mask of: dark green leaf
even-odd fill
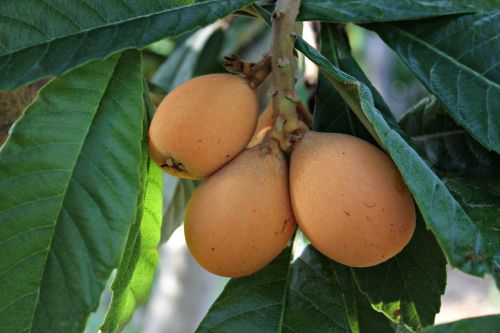
[[[420,149],[421,153],[429,160],[433,167],[446,172],[483,177],[488,177],[500,179],[500,156],[493,152],[489,152],[482,146],[469,136],[466,131],[454,122],[434,96],[432,96],[424,99],[405,113],[399,122],[401,127],[413,140]]]
[[[196,332],[235,332],[248,333],[261,332],[320,332],[324,333],[337,332],[350,332],[349,324],[343,297],[336,275],[336,264],[317,252],[298,232],[293,245],[293,255],[289,246],[278,258],[257,273],[247,277],[230,280],[223,292],[211,308]]]
[[[353,269],[361,291],[365,293],[376,308],[394,321],[403,324],[415,330],[419,330],[426,326],[434,323],[434,318],[440,309],[440,299],[445,290],[446,280],[446,260],[439,247],[432,233],[426,230],[423,222],[419,217],[414,234],[410,242],[399,254],[387,261],[374,267]]]
[[[445,184],[457,200],[464,208],[480,229],[488,248],[492,249],[493,253],[493,257],[477,256],[470,252],[471,260],[482,262],[486,262],[486,264],[492,266],[494,275],[497,278],[497,284],[500,288],[500,283],[498,283],[498,278],[500,275],[500,189],[500,178],[496,177],[487,179],[451,176],[446,176],[443,180]]]
[[[480,230],[488,247],[493,250],[493,257],[489,259],[472,255],[472,261],[492,260],[487,264],[492,266],[495,274],[498,278],[500,271],[498,265],[500,261],[500,202],[500,156],[488,151],[469,136],[464,130],[457,126],[434,98],[429,98],[424,100],[407,112],[400,122],[422,150],[423,155],[439,170],[445,184],[451,193],[464,209]]]
[[[474,0],[473,3],[476,8],[481,9],[484,11],[490,11],[496,9],[500,9],[500,2],[497,0]]]
[[[490,316],[486,316],[466,319],[454,322],[449,323],[426,328],[422,333],[462,333],[497,332],[500,325],[500,315],[492,315]]]
[[[322,0],[302,0],[299,20],[307,21],[316,20],[329,22],[344,23],[352,22],[357,23],[396,21],[419,19],[430,17],[461,13],[473,12],[477,9],[473,6],[474,1],[460,0],[430,1],[422,0]]]
[[[338,297],[334,298],[340,303],[344,303],[345,309],[347,315],[351,333],[384,333],[393,332],[391,325],[391,321],[372,307],[366,296],[359,291],[354,278],[350,267],[335,262],[326,258],[309,245],[306,239],[302,238],[300,241],[302,246],[297,249],[305,249],[300,257],[304,264],[312,263],[314,268],[318,271],[323,271],[323,275],[331,274],[331,282],[336,290],[335,296],[340,292],[344,295],[341,302]],[[294,269],[291,273],[298,277],[298,274],[304,274],[303,271]],[[318,327],[318,332],[323,332],[325,328]],[[325,288],[332,288],[332,286],[328,286],[328,282],[325,282]],[[323,262],[321,266],[313,264],[316,262]],[[290,297],[288,302],[298,301]],[[299,285],[307,286],[306,280]],[[312,278],[307,273],[305,279]],[[341,317],[341,322],[345,323],[345,318]],[[325,297],[319,293],[318,298]],[[310,322],[316,322],[314,318]],[[304,237],[300,235],[296,237]],[[319,286],[323,285],[320,282]]]
[[[0,12],[4,18],[0,22],[0,89],[11,89],[49,75],[59,75],[74,67],[94,59],[103,58],[115,52],[128,48],[140,48],[167,36],[176,36],[188,31],[211,23],[249,4],[252,0],[208,0],[196,3],[191,0],[125,1],[66,1],[47,0],[31,2],[22,6],[16,1],[4,1],[0,3]]]
[[[344,290],[346,303],[349,304],[350,315],[349,316],[349,320],[351,327],[352,333],[388,333],[396,331],[392,326],[393,325],[391,321],[381,313],[377,312],[372,306],[366,296],[359,291],[354,278],[350,277],[348,281],[350,282],[350,290]],[[351,270],[345,266],[345,270],[350,274]]]
[[[247,277],[230,280],[222,293],[212,306],[196,331],[198,333],[207,332],[216,333],[221,332],[258,333],[277,332],[281,316],[287,283],[287,272],[291,258],[291,246],[271,263],[258,272]]]
[[[314,119],[314,129],[320,131],[336,132],[349,134],[357,136],[377,145],[373,138],[356,116],[349,108],[340,95],[324,75],[320,73],[318,81],[318,88],[315,111],[313,115]],[[336,25],[323,23],[321,27],[321,43],[320,47],[321,53],[337,67],[353,75],[359,80],[367,84],[374,95],[375,105],[390,119],[392,119],[392,114],[380,95],[374,88],[350,54],[349,49],[340,29],[343,29]]]
[[[395,330],[392,325],[390,320],[380,313],[374,310],[372,306],[368,300],[367,300],[366,296],[357,291],[357,293],[352,296],[355,303],[356,315],[356,320],[357,326],[352,328],[352,333],[387,333],[394,332]]]
[[[432,94],[436,95],[456,122],[463,127],[477,140],[488,149],[500,153],[500,83],[500,61],[498,55],[500,51],[500,40],[498,36],[500,29],[500,11],[495,12],[438,18],[424,21],[371,25],[367,26],[378,33],[382,38],[399,56],[402,60]]]
[[[161,234],[161,242],[167,242],[176,229],[182,225],[184,220],[184,211],[192,194],[202,181],[185,179],[180,179],[177,184],[172,200],[163,219]]]
[[[130,227],[135,219],[137,201],[141,180],[140,174],[143,109],[140,54],[135,51],[111,57],[104,61],[96,61],[51,82],[40,91],[40,95],[13,127],[11,136],[0,152],[0,286],[0,332],[79,332],[83,329],[87,316],[97,307],[100,295],[111,271],[119,264]]]
[[[301,232],[297,232],[293,246],[293,256],[287,276],[288,284],[285,292],[286,300],[283,310],[282,328],[284,332],[322,332],[327,333],[332,332],[351,332],[349,324],[347,311],[337,274],[337,264],[324,256],[312,247]]]

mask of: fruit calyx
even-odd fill
[[[161,168],[165,169],[168,173],[176,176],[179,175],[185,175],[187,172],[186,167],[180,162],[171,157],[167,157],[164,164],[160,165]]]
[[[297,118],[291,119],[287,119],[280,115],[279,115],[276,120],[272,129],[268,132],[266,136],[271,138],[275,140],[279,143],[280,148],[284,153],[288,154],[292,151],[294,144],[300,140],[309,129],[305,123],[301,121]]]

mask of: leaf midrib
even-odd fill
[[[297,236],[297,230],[294,234],[292,246],[289,256],[287,272],[285,280],[285,283],[281,305],[282,305],[280,316],[277,329],[277,333],[282,333],[284,324],[284,320],[286,309],[285,311],[286,305],[286,301],[287,301],[290,282],[290,278],[292,269],[292,264],[291,260],[293,259],[293,252],[295,245],[295,239]]]
[[[114,26],[117,26],[122,24],[156,16],[160,16],[166,13],[170,12],[174,13],[177,11],[181,11],[187,8],[202,6],[209,4],[216,3],[220,2],[220,0],[209,0],[204,2],[187,5],[183,5],[179,7],[169,8],[153,13],[146,14],[132,17],[132,18],[125,19],[85,29],[69,34],[62,35],[47,39],[40,42],[25,46],[17,49],[13,49],[6,53],[0,53],[0,57],[9,55],[29,49],[35,47],[51,43],[55,41],[72,37],[77,36],[82,34],[86,34],[92,31]]]
[[[78,155],[73,164],[71,170],[71,174],[67,178],[67,182],[62,193],[60,203],[58,210],[58,214],[54,221],[49,244],[44,261],[44,267],[41,275],[39,280],[40,282],[36,291],[36,300],[33,305],[32,316],[29,322],[29,328],[33,329],[34,320],[36,313],[37,308],[40,301],[40,291],[46,272],[46,266],[48,259],[49,255],[52,250],[52,246],[57,226],[61,213],[63,209],[63,205],[66,198],[66,194],[77,164],[80,159],[80,155],[84,146],[86,140],[88,136],[94,120],[98,112],[110,84],[113,79],[114,74],[117,68],[121,58],[121,54],[116,61],[114,67],[109,76],[109,79],[105,87],[102,91],[102,95],[100,97],[96,106],[95,111],[87,129],[84,137],[82,141]],[[45,88],[42,88],[41,92]]]

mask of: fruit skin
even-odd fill
[[[273,111],[272,103],[271,103],[267,105],[267,106],[264,110],[260,115],[258,119],[257,125],[255,131],[255,133],[257,133],[261,130],[268,127],[272,127],[274,124],[273,117],[272,119],[273,113],[272,115]]]
[[[186,208],[184,226],[186,241],[191,253],[197,262],[207,270],[215,274],[228,277],[239,277],[251,274],[268,264],[281,252],[293,235],[296,225],[291,208],[288,187],[288,175],[286,161],[276,142],[272,140],[253,148],[245,150],[227,165],[213,175],[195,191]]]
[[[415,229],[416,218],[413,200],[395,165],[389,157],[379,149],[365,141],[349,135],[327,133],[307,132],[291,153],[290,178],[290,188],[293,211],[299,225],[314,247],[328,257],[346,265],[358,267],[373,266],[389,259],[401,251],[409,241]]]
[[[149,150],[153,159],[160,166],[168,173],[181,178],[199,179],[210,175],[219,169],[243,150],[250,140],[256,126],[257,120],[258,101],[254,91],[245,80],[233,75],[225,74],[210,74],[192,79],[182,84],[168,94],[160,104],[152,119],[149,131]]]
[[[258,118],[256,128],[252,137],[250,141],[247,146],[247,148],[255,147],[262,142],[264,138],[267,133],[272,127],[274,123],[272,116],[272,104],[268,104],[268,105]]]

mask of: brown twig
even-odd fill
[[[293,144],[302,134],[307,128],[305,124],[299,120],[296,109],[296,105],[300,100],[297,95],[294,88],[295,81],[294,64],[294,44],[296,35],[294,31],[294,23],[300,7],[300,0],[278,0],[272,17],[272,28],[273,38],[271,55],[272,59],[273,97],[273,118],[276,119],[274,128],[269,134],[280,142],[281,149],[286,152],[290,151]]]

